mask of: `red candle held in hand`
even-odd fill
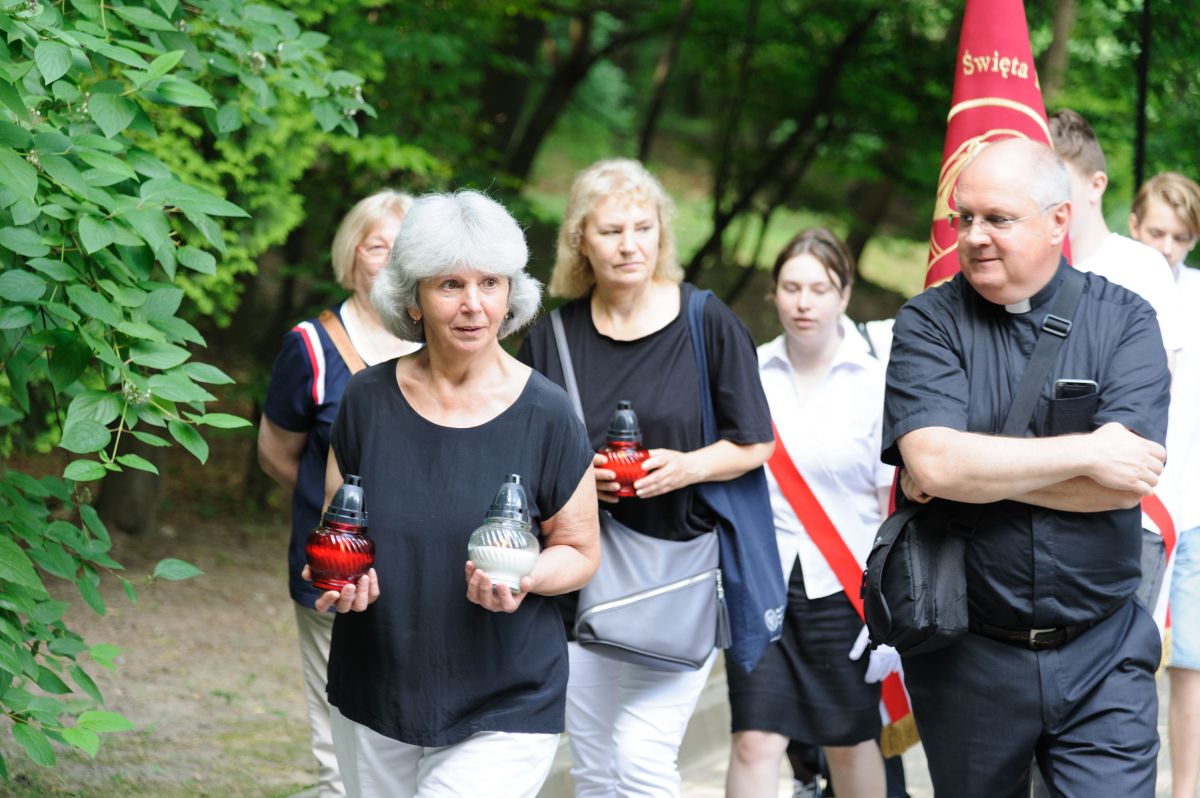
[[[322,524],[310,533],[305,546],[307,562],[310,567],[313,584],[322,591],[340,591],[367,574],[374,562],[375,544],[367,535],[367,514],[364,508],[365,500],[360,476],[346,475],[345,482],[338,490],[323,518]]]
[[[649,457],[649,452],[642,447],[642,435],[636,414],[631,407],[631,402],[624,400],[618,402],[618,408],[612,418],[608,432],[606,446],[599,452],[608,459],[603,468],[613,471],[620,488],[616,495],[620,497],[632,497],[636,495],[632,484],[646,475],[641,463]]]

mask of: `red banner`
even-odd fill
[[[1052,145],[1043,100],[1033,62],[1023,0],[967,0],[956,68],[953,94],[931,233],[926,282],[926,287],[942,282],[960,271],[956,252],[957,234],[948,226],[947,217],[954,208],[953,192],[963,166],[981,145],[1006,138],[1023,137]]]

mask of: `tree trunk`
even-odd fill
[[[132,535],[149,536],[158,532],[158,513],[161,500],[161,476],[145,471],[126,467],[120,472],[109,472],[103,479],[100,496],[95,509],[108,526]],[[135,454],[151,462],[161,472],[165,465],[164,449],[146,444],[127,434],[122,434],[118,449],[118,455]]]
[[[492,144],[499,153],[508,153],[528,94],[530,83],[527,70],[524,75],[511,69],[495,67],[489,62],[484,76],[482,119],[493,128]],[[540,18],[517,16],[510,37],[499,49],[499,55],[517,62],[528,68],[532,68],[545,34],[545,22]]]
[[[575,88],[581,83],[596,60],[596,56],[590,51],[590,43],[593,27],[593,18],[589,15],[573,17],[570,22],[570,48],[566,57],[559,60],[557,67],[538,105],[524,128],[521,138],[504,165],[504,171],[522,181],[527,178],[541,144],[566,106]]]
[[[692,282],[696,279],[704,261],[712,253],[719,250],[724,232],[733,218],[749,208],[755,196],[774,177],[778,175],[793,149],[810,133],[820,117],[831,105],[836,94],[839,77],[847,61],[860,45],[867,32],[881,13],[881,9],[873,9],[858,23],[854,26],[834,51],[815,83],[817,90],[808,107],[798,116],[796,129],[781,145],[771,152],[759,170],[745,186],[740,195],[728,210],[714,214],[714,228],[710,236],[693,257],[685,271],[685,279]],[[714,203],[720,203],[720,197],[714,197]]]
[[[1053,17],[1053,37],[1051,43],[1041,57],[1040,73],[1042,92],[1048,106],[1062,90],[1069,59],[1068,44],[1076,15],[1078,0],[1056,0]]]
[[[863,183],[852,190],[849,204],[857,218],[851,226],[846,242],[855,263],[859,262],[866,245],[887,213],[894,187],[894,183],[890,177],[880,182]]]
[[[679,11],[669,39],[661,55],[654,74],[652,97],[641,134],[638,159],[644,163],[648,159],[655,128],[665,100],[667,83],[677,57],[680,44],[696,0],[681,0]]]
[[[1138,191],[1144,182],[1145,170],[1146,128],[1147,119],[1146,114],[1148,98],[1148,76],[1150,64],[1152,31],[1151,0],[1143,0],[1144,4],[1141,19],[1141,50],[1137,64],[1137,77],[1138,99],[1136,125],[1135,156],[1134,170],[1135,174],[1134,192]]]

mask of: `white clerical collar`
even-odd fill
[[[1007,312],[1015,315],[1029,312],[1031,309],[1031,304],[1030,299],[1026,299],[1020,302],[1003,306]]]

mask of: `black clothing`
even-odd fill
[[[864,683],[870,657],[867,651],[856,661],[848,656],[864,624],[844,592],[816,599],[808,599],[798,559],[792,568],[781,640],[766,650],[753,671],[747,673],[733,663],[726,664],[733,733],[752,730],[779,733],[791,739],[818,746],[852,746],[881,736],[880,698],[882,685]]]
[[[506,473],[523,476],[536,535],[540,520],[554,516],[572,496],[591,462],[592,451],[563,391],[535,372],[514,404],[488,423],[465,429],[441,427],[416,414],[397,385],[394,360],[365,370],[350,379],[330,437],[341,473],[361,475],[381,594],[365,612],[340,614],[334,625],[328,676],[328,699],[344,716],[390,738],[413,745],[437,747],[455,744],[478,732],[553,733],[563,732],[568,662],[565,636],[552,600],[529,594],[514,614],[491,612],[467,600],[464,573],[469,536],[482,521]]]
[[[1095,628],[1057,649],[1035,652],[972,634],[946,648],[905,659],[905,680],[921,740],[927,752],[935,795],[980,798],[1024,798],[1029,794],[1028,773],[1033,752],[1053,795],[1099,798],[1151,798],[1155,796],[1158,706],[1154,675],[1162,654],[1157,627],[1141,603],[1132,599]]]
[[[696,287],[684,283],[680,288],[680,309],[677,317],[662,329],[634,341],[618,341],[600,333],[593,324],[590,293],[561,307],[561,315],[574,366],[591,445],[596,452],[604,446],[610,420],[619,400],[630,400],[642,430],[644,446],[690,452],[704,447],[699,378],[687,314],[688,302]],[[719,438],[738,444],[762,443],[774,439],[768,404],[761,385],[754,341],[744,324],[720,301],[710,296],[704,314],[706,350]],[[689,540],[714,530],[717,519],[690,486],[648,499],[621,498],[618,503],[601,505],[618,521],[643,534],[669,540]],[[545,315],[529,330],[516,357],[557,384],[566,387],[549,316]],[[567,629],[573,630],[577,593],[557,598]]]
[[[883,440],[883,461],[902,466],[897,439],[911,430],[934,426],[987,434],[999,433],[1043,321],[1062,282],[1065,260],[1050,283],[1030,299],[1031,311],[1015,315],[981,298],[961,273],[947,283],[914,297],[898,313],[887,376]],[[990,504],[966,550],[967,580],[971,619],[1005,627],[1046,628],[1076,624],[1098,618],[1134,593],[1140,581],[1141,509],[1086,513],[1059,512],[1009,500]],[[1058,353],[1028,433],[1038,437],[1090,432],[1108,422],[1119,422],[1141,436],[1162,444],[1165,440],[1170,377],[1153,309],[1136,294],[1089,273],[1072,329]],[[1060,379],[1095,380],[1099,392],[1078,398],[1052,399],[1053,383]]]
[[[698,377],[686,310],[694,286],[682,284],[679,316],[662,329],[634,341],[619,341],[601,334],[592,322],[590,294],[567,304],[560,310],[572,358],[591,444],[597,451],[605,445],[609,422],[619,400],[630,400],[643,432],[645,447],[690,452],[704,447]],[[705,305],[705,337],[719,438],[739,445],[773,441],[770,412],[759,378],[756,348],[747,327],[722,303],[713,296]],[[670,540],[689,540],[713,530],[717,519],[689,487],[650,499],[622,498],[616,505],[603,505],[621,523],[645,535]],[[549,317],[545,316],[529,331],[516,357],[559,385],[566,387]]]

